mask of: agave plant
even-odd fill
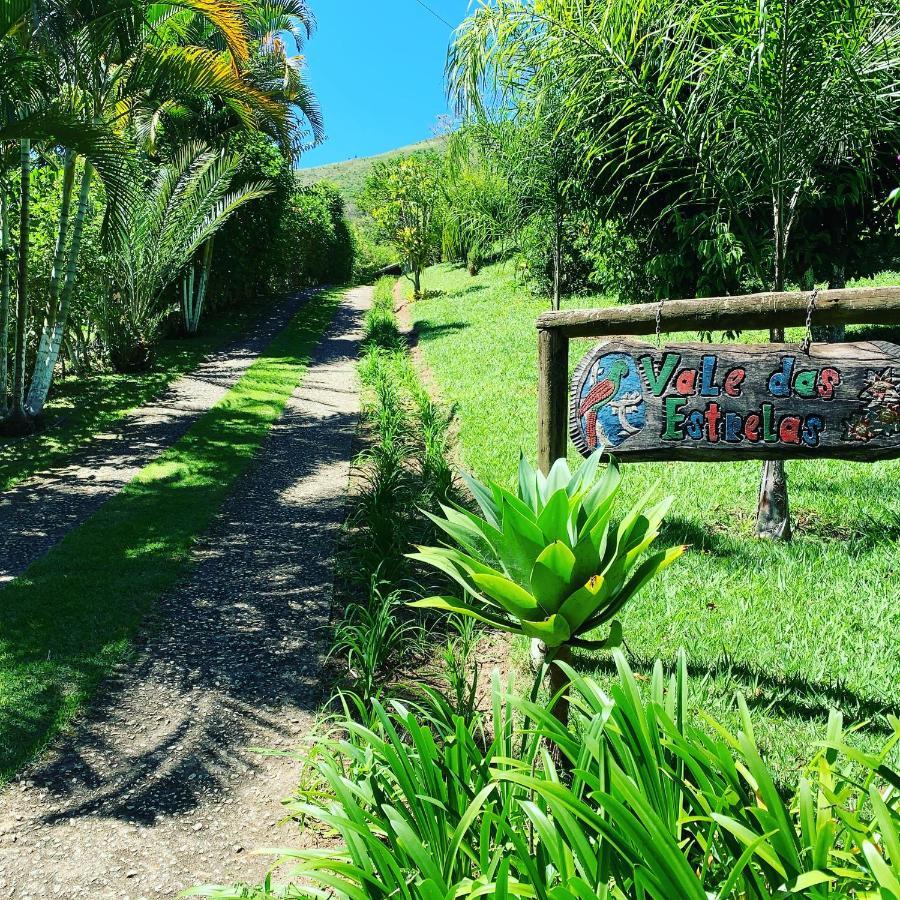
[[[623,480],[615,460],[601,468],[602,448],[585,460],[573,475],[564,459],[558,460],[546,477],[521,457],[516,495],[492,481],[486,485],[469,475],[463,476],[484,517],[480,517],[459,505],[441,505],[445,517],[430,516],[434,522],[458,546],[420,547],[410,556],[446,574],[462,588],[463,597],[433,596],[414,602],[415,606],[438,609],[473,617],[494,627],[542,641],[550,658],[566,657],[569,647],[614,647],[621,642],[622,629],[615,616],[648,581],[678,558],[686,547],[677,546],[642,557],[659,534],[659,527],[672,501],[669,497],[653,504],[651,490],[616,524],[613,509]],[[601,641],[588,641],[584,636],[603,626],[609,630]],[[552,667],[551,688],[560,689],[559,668]]]
[[[546,477],[532,467],[524,457],[520,460],[517,495],[494,483],[483,484],[470,475],[462,475],[483,514],[483,518],[456,504],[441,506],[445,517],[429,516],[459,547],[419,547],[411,557],[444,572],[464,589],[464,599],[438,595],[417,601],[413,605],[467,615],[506,631],[541,640],[550,650],[564,646],[615,646],[620,642],[621,628],[613,617],[649,580],[683,554],[683,545],[660,551],[637,563],[659,534],[659,526],[672,501],[668,497],[650,507],[651,495],[645,495],[617,525],[612,521],[614,503],[621,486],[621,474],[614,460],[600,470],[601,450],[597,450],[572,475],[565,459],[558,460]],[[606,624],[610,635],[601,642],[585,641],[582,636]]]

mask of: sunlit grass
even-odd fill
[[[752,537],[759,463],[643,463],[625,467],[627,494],[633,498],[655,483],[676,498],[663,541],[691,543],[692,551],[648,587],[622,617],[628,648],[639,662],[660,656],[671,663],[679,647],[688,649],[695,679],[694,694],[716,715],[733,724],[733,691],[742,689],[755,710],[760,740],[786,776],[823,736],[828,707],[840,706],[852,721],[871,719],[876,730],[886,711],[900,712],[897,687],[900,682],[900,607],[897,582],[900,577],[900,461],[860,464],[824,460],[789,464],[790,494],[797,534],[790,546],[763,542]],[[412,306],[423,351],[445,401],[457,405],[461,460],[479,476],[512,482],[520,449],[533,459],[536,453],[536,316],[549,306],[515,283],[510,266],[494,266],[474,279],[463,270],[440,265],[426,273],[426,285],[435,295]],[[580,657],[579,665],[609,671],[608,659]],[[573,342],[570,366],[592,345],[588,340]],[[572,300],[566,305],[593,306],[609,302],[597,297]],[[741,341],[764,340],[767,334],[747,332]],[[803,330],[794,329],[787,339],[799,340]],[[900,282],[886,274],[877,283]]]
[[[0,779],[7,778],[67,723],[105,675],[127,653],[131,638],[151,604],[185,573],[194,539],[205,531],[239,475],[246,467],[301,379],[313,347],[333,314],[340,291],[315,295],[249,369],[231,391],[161,457],[143,469],[127,487],[0,593]]]
[[[173,338],[162,340],[151,372],[124,374],[100,372],[84,377],[71,374],[55,383],[44,411],[44,430],[25,438],[7,439],[0,437],[0,492],[35,474],[62,463],[75,451],[89,442],[92,437],[115,426],[116,422],[160,394],[179,377],[199,365],[207,355],[236,337],[261,313],[259,306],[249,306],[204,321],[200,334],[192,338]]]

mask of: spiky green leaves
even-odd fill
[[[640,559],[656,538],[671,499],[652,504],[651,495],[644,496],[616,525],[612,519],[614,505],[621,486],[621,475],[614,461],[601,468],[599,449],[572,474],[565,460],[558,460],[546,477],[521,458],[516,495],[493,482],[486,485],[471,476],[463,476],[482,513],[481,517],[459,506],[441,506],[445,517],[430,517],[457,547],[421,547],[410,556],[448,575],[462,590],[462,597],[429,597],[412,605],[465,614],[502,629],[542,640],[549,648],[558,647],[605,624],[611,629],[605,643],[613,645],[621,640],[621,630],[612,618],[653,577],[674,562],[686,548],[676,547]]]

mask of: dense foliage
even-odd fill
[[[288,33],[299,47],[311,33],[314,17],[303,0],[280,0],[273,4],[191,3],[101,2],[84,9],[62,2],[14,4],[0,20],[0,53],[5,75],[0,92],[0,407],[11,410],[3,426],[8,432],[28,431],[43,409],[57,371],[66,365],[85,376],[94,369],[141,370],[151,365],[159,336],[176,327],[195,334],[205,307],[255,299],[325,281],[345,281],[352,275],[353,242],[336,192],[326,187],[296,190],[291,167],[303,149],[323,136],[320,111],[304,79],[301,57],[288,57],[280,34]]]
[[[217,265],[211,276],[211,293],[217,304],[231,304],[259,297],[268,297],[314,284],[347,282],[352,274],[354,247],[344,215],[343,202],[337,190],[325,183],[304,187],[298,186],[291,161],[262,135],[249,135],[241,141],[242,161],[237,173],[236,184],[262,179],[269,184],[270,194],[242,210],[225,226],[216,242]]]
[[[890,267],[896,253],[894,216],[885,201],[895,183],[896,146],[900,132],[900,11],[893,0],[778,0],[766,3],[744,0],[484,0],[456,33],[447,65],[452,89],[462,107],[482,117],[499,111],[524,133],[544,133],[549,165],[544,181],[566,211],[524,229],[526,256],[537,257],[543,244],[553,262],[553,302],[558,305],[564,265],[571,273],[566,288],[573,289],[585,278],[606,286],[623,270],[618,295],[633,299],[712,295],[767,289],[782,291],[790,279],[809,288],[820,282],[842,288],[848,276]],[[764,538],[791,539],[791,523],[783,462],[764,464],[755,529]],[[621,240],[625,253],[604,253]]]
[[[544,152],[569,157],[562,183],[567,214],[581,223],[568,240],[569,289],[610,282],[609,275],[626,264],[630,272],[616,292],[625,297],[695,296],[823,281],[835,284],[887,266],[896,254],[891,212],[882,205],[895,181],[898,118],[896,90],[900,75],[900,14],[890,0],[822,2],[817,0],[669,2],[562,0],[541,3],[495,0],[481,4],[457,33],[448,62],[452,86],[462,106],[483,116],[499,107],[523,131],[544,130]],[[610,264],[603,240],[610,228],[630,246]],[[545,248],[552,245],[554,230],[545,226]],[[600,242],[585,237],[598,229]]]
[[[494,685],[493,714],[486,723],[454,715],[438,692],[428,691],[418,703],[373,703],[368,722],[345,724],[346,733],[320,745],[312,763],[319,777],[292,804],[295,815],[327,825],[341,836],[342,848],[284,853],[295,873],[284,889],[213,890],[217,898],[294,898],[318,896],[431,898],[524,896],[550,900],[713,898],[832,897],[896,897],[900,888],[900,776],[887,760],[900,739],[900,721],[877,756],[861,755],[850,746],[839,715],[830,717],[823,748],[805,765],[795,794],[784,798],[760,754],[747,708],[740,697],[742,727],[733,735],[713,722],[706,728],[695,726],[683,654],[671,678],[658,663],[645,693],[621,654],[615,655],[619,678],[608,696],[595,681],[569,669],[573,695],[573,725],[564,728],[547,707],[518,697],[498,682]],[[566,772],[555,766],[547,741],[560,748]]]

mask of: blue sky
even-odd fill
[[[323,109],[328,141],[304,155],[300,163],[303,168],[378,153],[431,137],[438,116],[449,111],[442,76],[451,29],[414,0],[314,0],[310,2],[318,21],[318,29],[305,49],[309,79]],[[470,0],[423,0],[433,11],[455,26],[465,17]]]

